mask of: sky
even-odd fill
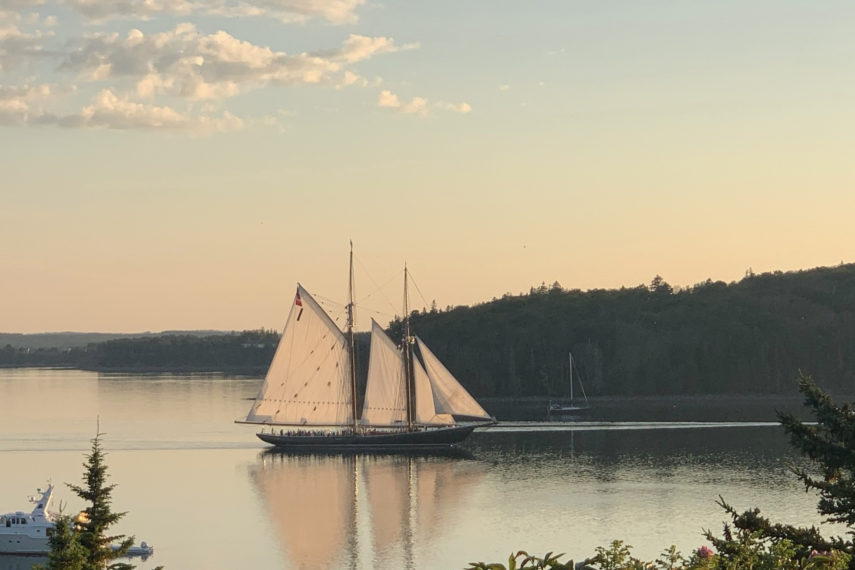
[[[322,298],[346,300],[349,242],[354,244],[360,329],[401,311],[401,270],[405,262],[417,284],[411,305],[470,306],[546,283],[581,290],[638,286],[660,275],[673,286],[687,287],[706,280],[739,281],[746,273],[805,269],[853,262],[855,194],[855,3],[847,1],[695,0],[466,0],[0,0],[0,332],[280,329],[299,283]]]

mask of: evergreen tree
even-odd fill
[[[87,551],[80,542],[79,537],[75,530],[73,518],[61,514],[55,522],[55,526],[48,540],[50,549],[47,565],[42,570],[85,570],[87,561]]]
[[[759,509],[748,510],[740,514],[722,501],[722,505],[732,517],[735,528],[775,542],[788,541],[794,545],[799,556],[805,556],[814,551],[841,551],[850,555],[855,554],[855,546],[852,539],[855,534],[855,410],[850,404],[837,405],[808,375],[800,372],[798,379],[799,390],[805,395],[805,405],[810,408],[816,422],[808,424],[797,419],[790,413],[778,413],[779,418],[794,447],[811,460],[819,475],[815,475],[802,468],[792,468],[807,490],[815,490],[819,492],[818,512],[826,517],[827,522],[841,523],[849,527],[848,538],[836,537],[824,538],[816,527],[805,528],[771,522],[760,515]],[[855,570],[855,555],[849,560],[849,569]]]
[[[111,495],[115,485],[107,485],[107,469],[98,433],[92,441],[91,451],[84,465],[83,486],[68,485],[70,489],[90,505],[84,510],[85,516],[79,526],[78,539],[87,553],[83,570],[128,570],[135,567],[123,562],[109,564],[115,560],[123,556],[133,544],[133,538],[122,535],[109,535],[108,530],[126,514],[113,512],[111,506]],[[114,550],[110,547],[116,542],[120,548]]]
[[[811,460],[819,468],[822,478],[816,478],[802,468],[793,470],[807,489],[818,490],[820,498],[817,510],[831,522],[842,523],[850,527],[855,526],[855,411],[850,404],[836,405],[829,396],[818,387],[810,377],[800,373],[799,382],[800,391],[806,396],[805,405],[810,406],[816,419],[816,425],[809,425],[799,421],[791,414],[778,414],[782,424],[790,437],[792,445]]]

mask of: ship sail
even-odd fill
[[[368,375],[366,383],[366,390],[361,418],[363,425],[397,425],[406,424],[406,399],[404,387],[404,368],[402,354],[377,323],[372,318],[372,328]]]
[[[435,405],[435,399],[431,383],[428,375],[421,363],[416,360],[413,364],[414,372],[415,400],[415,420],[418,425],[449,425],[454,423],[453,417],[448,414],[438,414]]]
[[[429,349],[420,338],[416,337],[417,342],[432,389],[436,411],[441,414],[450,414],[488,420],[493,419],[477,402]]]
[[[351,395],[349,385],[350,356],[346,336],[305,289],[299,285],[283,333],[261,389],[245,421],[251,423],[283,425],[331,426],[352,424],[353,419]]]
[[[382,426],[405,425],[407,420],[406,401],[406,379],[403,354],[383,330],[381,326],[372,319],[371,349],[364,404],[361,419],[363,425]],[[431,384],[427,373],[419,362],[414,362],[414,417],[416,425],[447,425],[453,423],[453,418],[446,414],[437,414]]]

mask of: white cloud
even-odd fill
[[[346,69],[347,64],[398,50],[392,39],[350,36],[340,48],[317,54],[304,53],[291,55],[241,40],[223,31],[203,35],[191,24],[181,24],[171,31],[148,35],[134,29],[124,37],[113,34],[96,34],[83,39],[61,65],[61,69],[76,72],[89,80],[123,79],[133,82],[139,96],[150,97],[163,93],[192,100],[212,100],[228,98],[244,91],[268,85],[300,85],[321,84],[340,86],[367,83],[353,72]]]
[[[415,114],[423,116],[427,114],[428,108],[428,100],[421,97],[415,97],[408,103],[402,103],[399,99],[397,95],[388,90],[382,90],[378,100],[378,106],[385,108],[389,108],[404,114]]]
[[[437,102],[436,107],[440,109],[454,112],[464,114],[469,113],[472,109],[471,105],[466,102],[455,103],[443,102]]]
[[[472,110],[471,105],[465,102],[458,103],[438,102],[432,106],[427,99],[422,97],[414,97],[409,103],[402,103],[397,95],[389,90],[382,90],[378,99],[378,107],[392,109],[403,114],[410,114],[422,116],[426,116],[431,107],[433,108],[465,114]]]
[[[371,58],[375,55],[418,48],[418,44],[409,44],[399,47],[395,44],[393,39],[385,37],[368,37],[355,34],[351,34],[340,49],[329,53],[330,59],[340,59],[345,61],[351,63]]]
[[[321,18],[336,24],[352,23],[357,22],[356,9],[365,3],[365,0],[252,0],[235,2],[227,0],[202,0],[200,4],[209,5],[210,10],[216,13],[227,14],[231,12],[240,16],[242,11],[248,15],[264,15],[276,18],[285,22],[304,22],[314,18]]]
[[[113,18],[144,19],[160,15],[184,16],[192,14],[215,15],[230,17],[267,17],[286,22],[304,22],[317,18],[336,24],[352,23],[357,21],[356,9],[364,4],[364,0],[59,0],[87,18],[96,21],[101,21]],[[26,0],[0,0],[12,4],[26,4]]]
[[[31,106],[35,101],[49,97],[52,91],[51,86],[46,84],[31,86],[27,85],[17,86],[6,86],[0,85],[0,125],[17,125],[24,124],[31,118]]]
[[[94,20],[103,20],[114,17],[140,18],[144,19],[160,14],[186,15],[194,11],[192,3],[185,0],[65,0],[64,3],[88,18]]]
[[[0,0],[0,80],[26,85],[22,87],[0,87],[0,125],[50,125],[77,128],[140,129],[160,131],[213,132],[262,125],[281,127],[262,110],[244,120],[228,113],[222,103],[232,97],[255,90],[278,86],[379,87],[383,83],[380,77],[367,78],[358,72],[360,64],[378,56],[418,48],[417,43],[399,44],[391,37],[348,34],[339,46],[308,52],[287,53],[221,31],[205,33],[189,22],[158,29],[158,25],[183,16],[273,17],[288,22],[324,21],[335,24],[356,22],[356,12],[366,0]],[[390,92],[393,101],[386,105],[399,113],[424,116],[434,108],[464,113],[470,111],[468,104],[436,103],[419,96],[403,102]],[[118,18],[130,21],[152,19],[150,24],[118,33],[105,21]],[[40,93],[25,84],[37,84],[38,78],[67,88]],[[85,106],[77,98],[63,98],[78,87],[91,99]],[[82,37],[67,37],[83,24],[89,32]],[[62,28],[54,14],[62,14]]]
[[[134,101],[125,95],[120,96],[107,89],[97,94],[93,101],[76,114],[60,116],[45,114],[31,118],[31,122],[37,124],[56,124],[63,127],[77,128],[136,129],[159,131],[184,131],[196,134],[207,134],[237,130],[246,126],[243,120],[226,111],[219,116],[185,114],[167,106],[150,105]]]
[[[378,106],[386,108],[392,108],[396,109],[400,107],[400,103],[399,99],[397,95],[388,90],[382,90],[380,94],[378,102]]]

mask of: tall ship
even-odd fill
[[[237,423],[259,424],[263,427],[256,435],[263,441],[279,448],[293,450],[350,450],[407,451],[447,449],[463,441],[476,428],[494,423],[494,419],[478,403],[420,339],[411,333],[407,297],[408,269],[404,269],[404,331],[400,348],[393,342],[378,323],[372,319],[369,363],[362,408],[358,409],[354,332],[354,301],[353,252],[351,247],[346,328],[342,330],[302,285],[298,285],[284,330],[262,386],[246,418]]]

